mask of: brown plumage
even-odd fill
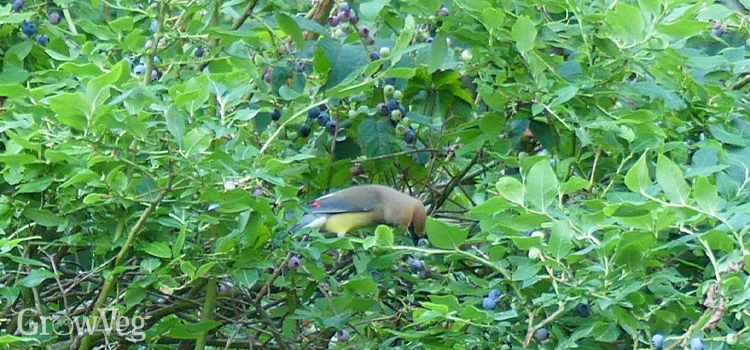
[[[423,204],[417,199],[388,187],[377,185],[364,185],[350,188],[323,196],[312,202],[308,207],[310,212],[303,217],[293,230],[299,229],[303,227],[316,227],[341,236],[350,231],[358,228],[382,224],[401,227],[409,230],[414,236],[421,236],[425,233],[426,212]]]

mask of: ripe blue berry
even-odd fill
[[[55,25],[59,24],[61,18],[59,13],[55,12],[53,12],[48,15],[48,20],[50,23],[51,24]]]
[[[370,37],[369,36],[370,31],[368,27],[367,26],[363,26],[359,28],[358,33],[361,37],[366,38]]]
[[[658,333],[657,333],[652,336],[651,341],[652,345],[657,349],[661,349],[663,345],[664,340],[664,336],[662,334]]]
[[[49,41],[49,37],[45,34],[41,34],[43,35],[38,36],[36,41],[42,46],[46,46]]]
[[[150,24],[150,30],[153,34],[154,33],[157,31],[158,23],[157,21],[152,21]]]
[[[690,344],[691,350],[703,350],[704,348],[704,344],[701,338],[699,337],[693,337],[691,340]]]
[[[495,300],[499,298],[502,294],[502,293],[500,290],[496,289],[492,289],[488,294],[488,296],[487,297],[492,299]]]
[[[325,129],[328,133],[333,134],[334,134],[337,128],[337,122],[333,120],[329,120],[325,125]]]
[[[145,74],[146,70],[146,69],[145,65],[141,63],[136,66],[133,71],[136,75],[141,75]]]
[[[36,32],[37,28],[36,24],[32,22],[24,21],[21,27],[24,34],[28,37],[29,37],[33,36]]]
[[[291,270],[296,270],[301,264],[299,258],[293,256],[293,257],[290,258],[288,262],[288,268]]]
[[[392,77],[390,78],[385,78],[384,81],[385,85],[390,85],[395,86],[396,82],[396,78],[392,78]]]
[[[24,0],[13,0],[11,4],[12,6],[12,11],[17,12],[22,8],[24,4]]]
[[[304,63],[306,62],[298,61],[295,65],[294,70],[298,72],[304,72],[306,64]]]
[[[331,27],[335,27],[339,25],[341,21],[341,18],[337,16],[335,16],[330,18],[329,19],[329,24]]]
[[[434,38],[433,40],[433,37],[429,37],[424,41],[429,44],[433,42]]]
[[[320,115],[321,111],[319,108],[315,108],[315,107],[307,111],[308,118],[311,119],[315,119]]]
[[[423,265],[421,261],[417,259],[411,258],[408,263],[409,263],[409,267],[414,271],[418,271],[422,269],[423,267]]]
[[[274,109],[271,115],[272,120],[277,121],[281,118],[281,111],[278,109]]]
[[[491,310],[495,309],[496,305],[496,300],[488,297],[484,297],[486,298],[483,298],[483,308],[487,310]]]
[[[356,25],[358,22],[360,18],[356,15],[351,15],[349,19],[349,22],[354,25]]]
[[[537,340],[543,341],[549,338],[549,333],[547,329],[545,328],[540,328],[535,332],[535,336]]]
[[[321,112],[319,116],[318,117],[317,121],[320,126],[326,126],[326,125],[330,119],[330,118],[329,114],[325,112]]]
[[[408,130],[404,136],[404,142],[406,142],[408,144],[414,144],[412,143],[416,142],[417,136],[416,132],[414,130],[410,129],[411,130]]]
[[[303,124],[299,127],[298,131],[298,134],[299,136],[304,138],[308,137],[311,131],[311,130],[309,126],[305,124]]]
[[[197,49],[196,50],[194,54],[196,58],[197,57],[200,58],[201,56],[202,58],[205,53],[205,50],[202,46]]]
[[[370,53],[370,57],[372,61],[377,60],[381,58],[379,53],[376,51],[374,51]]]
[[[385,116],[389,116],[391,111],[385,103],[379,103],[377,106],[377,110],[380,115]]]
[[[351,9],[350,5],[347,3],[341,4],[340,11],[345,12],[349,12]]]
[[[390,99],[387,104],[388,108],[392,111],[398,109],[400,105],[398,101],[394,99]]]
[[[337,336],[338,341],[344,342],[349,340],[350,338],[349,332],[345,330],[339,330],[337,333],[336,338]]]
[[[575,310],[577,314],[581,317],[586,318],[590,316],[590,309],[588,305],[584,303],[581,303],[576,306]]]

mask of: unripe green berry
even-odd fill
[[[402,91],[398,90],[395,90],[393,93],[393,98],[400,101],[402,99],[403,95]]]
[[[540,259],[541,255],[542,255],[540,250],[538,248],[534,247],[533,247],[529,250],[528,255],[528,257],[531,259],[536,260]]]
[[[534,231],[531,235],[531,237],[538,237],[544,239],[545,237],[545,233],[541,231]]]
[[[397,109],[398,110],[395,110],[391,111],[391,117],[394,121],[398,122],[402,119],[402,115],[401,111]]]
[[[473,57],[473,56],[470,50],[466,49],[461,52],[460,59],[463,61],[470,61]]]
[[[298,133],[295,131],[293,131],[288,133],[288,138],[291,139],[296,139],[298,137]]]
[[[359,114],[356,110],[352,109],[351,108],[348,112],[348,117],[350,118],[354,118]]]
[[[401,122],[401,124],[405,126],[409,126],[411,122],[410,118],[406,117],[402,117]]]
[[[390,96],[395,93],[395,89],[393,85],[385,85],[383,89],[384,95],[389,96]]]
[[[357,112],[360,114],[367,114],[369,111],[368,107],[363,105],[357,108]]]
[[[381,47],[379,51],[381,57],[384,57],[388,56],[391,52],[390,48],[388,47]]]
[[[726,340],[727,344],[732,345],[736,344],[738,340],[738,334],[736,333],[729,333],[728,335],[727,333]]]
[[[407,127],[406,126],[402,124],[398,124],[396,127],[396,130],[399,135],[406,133],[407,129]]]

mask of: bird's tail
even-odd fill
[[[293,233],[305,227],[320,227],[325,221],[326,217],[324,216],[313,214],[308,213],[303,216],[300,220],[292,229]]]

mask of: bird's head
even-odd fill
[[[425,235],[426,217],[427,217],[425,209],[423,204],[418,200],[416,200],[413,206],[412,210],[412,214],[411,221],[408,227],[408,231],[411,236],[413,240],[416,246],[419,240],[419,239]]]

